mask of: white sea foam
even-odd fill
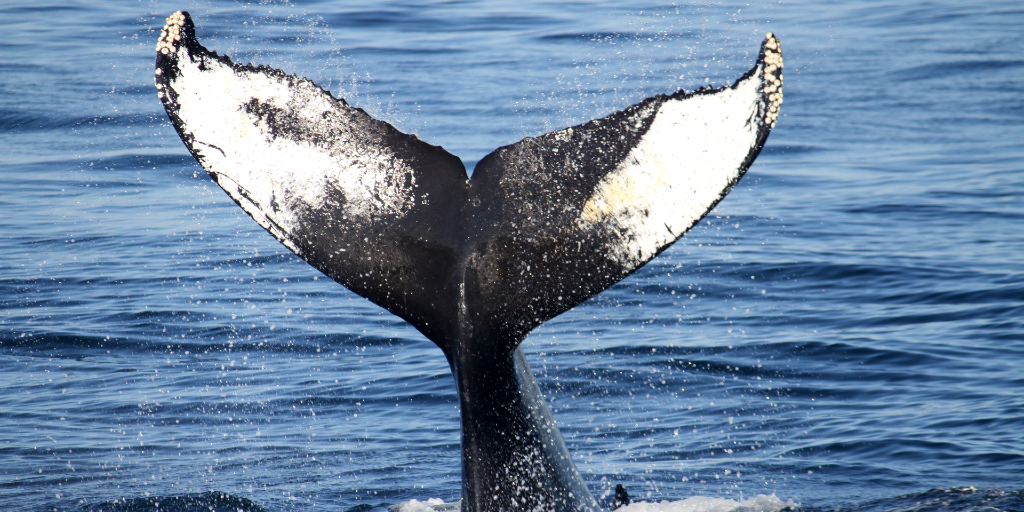
[[[389,507],[389,512],[440,512],[457,511],[461,509],[461,500],[447,503],[440,499],[436,498],[431,498],[424,502],[414,499],[394,505]]]
[[[776,512],[788,507],[796,508],[799,504],[789,501],[783,501],[773,495],[758,495],[752,498],[735,500],[713,497],[696,496],[677,501],[645,502],[635,502],[616,510],[616,512]]]
[[[713,497],[696,496],[677,501],[643,502],[634,502],[627,506],[616,509],[616,512],[777,512],[786,508],[797,508],[798,504],[791,501],[784,501],[773,495],[759,495],[746,499],[735,500]],[[455,512],[461,508],[461,500],[447,503],[440,499],[435,498],[422,502],[415,499],[397,504],[389,507],[389,512]]]

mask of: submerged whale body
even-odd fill
[[[456,381],[461,405],[463,509],[468,512],[508,510],[601,511],[575,467],[519,346],[529,331],[623,279],[671,245],[721,201],[751,165],[776,122],[782,98],[782,58],[778,40],[769,32],[754,67],[730,86],[654,96],[609,116],[498,148],[479,162],[470,180],[460,158],[378,120],[306,80],[273,68],[240,65],[199,45],[189,13],[177,12],[169,17],[157,44],[156,87],[171,121],[190,152],[237,204],[290,250],[339,283],[409,322],[444,351]]]

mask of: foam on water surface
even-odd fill
[[[798,505],[790,501],[783,501],[773,494],[769,495],[758,495],[752,498],[735,500],[713,497],[696,496],[676,501],[644,502],[635,502],[617,509],[616,512],[775,512],[788,508],[794,508]]]
[[[635,502],[617,509],[616,512],[775,512],[788,508],[795,508],[799,506],[791,501],[783,501],[771,493],[771,495],[758,495],[752,498],[735,500],[713,497],[696,496],[676,501],[644,502]],[[423,501],[414,499],[388,507],[389,512],[457,512],[461,506],[461,500],[447,503],[437,497]]]
[[[421,501],[414,499],[388,507],[389,512],[446,512],[450,511],[454,512],[461,509],[461,500],[446,503],[442,499],[436,498],[432,498],[425,501]]]

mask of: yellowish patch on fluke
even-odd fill
[[[581,219],[585,222],[595,224],[611,216],[619,215],[628,208],[642,202],[653,193],[670,185],[670,167],[660,154],[648,155],[652,159],[645,159],[645,172],[637,174],[613,173],[600,183],[599,188],[589,201],[585,204],[581,213]]]

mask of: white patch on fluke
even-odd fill
[[[382,144],[375,144],[349,126],[337,111],[346,108],[307,80],[276,75],[249,69],[238,69],[212,58],[193,61],[183,45],[175,45],[178,74],[167,86],[175,93],[176,113],[204,168],[217,177],[219,184],[261,225],[292,250],[298,251],[290,236],[300,227],[302,211],[323,211],[328,206],[340,213],[332,220],[349,224],[365,222],[382,215],[402,215],[413,205],[413,171]],[[327,135],[304,140],[279,127],[270,126],[259,115],[248,112],[245,107],[254,100],[299,124],[298,129],[306,134]],[[334,197],[344,206],[327,204]]]
[[[753,74],[732,87],[710,94],[698,94],[682,99],[669,99],[660,106],[648,131],[615,170],[604,177],[582,209],[578,224],[584,230],[599,229],[609,240],[606,249],[610,257],[626,268],[635,268],[647,261],[693,226],[719,201],[740,176],[742,164],[756,144],[761,124],[773,125],[781,99],[781,80],[778,85],[778,101],[760,102],[766,82],[764,65],[758,65]],[[781,52],[769,54],[781,66]],[[769,43],[778,48],[777,40],[769,33]]]

